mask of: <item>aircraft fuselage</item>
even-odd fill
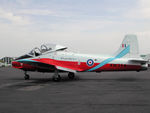
[[[39,56],[34,58],[26,59],[25,60],[30,60],[46,64],[58,66],[71,69],[74,70],[76,70],[80,72],[94,72],[111,71],[137,71],[146,70],[145,66],[144,68],[140,63],[131,63],[128,59],[128,58],[115,58],[111,56],[97,55],[81,54],[69,52],[62,51],[58,51],[58,52],[51,53]],[[16,62],[14,62],[13,65],[13,67],[21,69],[27,71],[31,71],[48,72],[52,72],[56,69],[55,68],[49,69],[51,68],[38,66],[35,65],[35,66],[28,64]],[[23,62],[24,59],[22,59]]]

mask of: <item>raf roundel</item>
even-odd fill
[[[89,66],[93,66],[94,62],[92,59],[88,59],[87,62],[88,67]]]

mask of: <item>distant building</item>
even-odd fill
[[[4,67],[5,66],[4,63],[0,62],[0,67]]]
[[[4,63],[7,64],[11,64],[11,62],[15,59],[12,57],[4,57],[0,60]]]

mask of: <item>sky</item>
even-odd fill
[[[123,39],[126,34],[134,34],[138,36],[140,52],[140,54],[145,54],[150,53],[150,0],[0,0],[0,58],[6,56],[10,56],[15,57],[19,56],[28,52],[33,48],[41,45],[44,43],[53,43],[62,45],[66,46],[72,50],[80,53],[103,54],[113,54],[119,47]]]

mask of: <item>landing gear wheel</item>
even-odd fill
[[[68,78],[70,79],[74,79],[75,78],[75,74],[70,72],[68,74]]]
[[[62,79],[61,78],[59,74],[56,78],[56,76],[53,76],[53,81],[58,82]]]
[[[31,77],[27,74],[25,74],[24,78],[25,80],[29,80],[30,78]]]

